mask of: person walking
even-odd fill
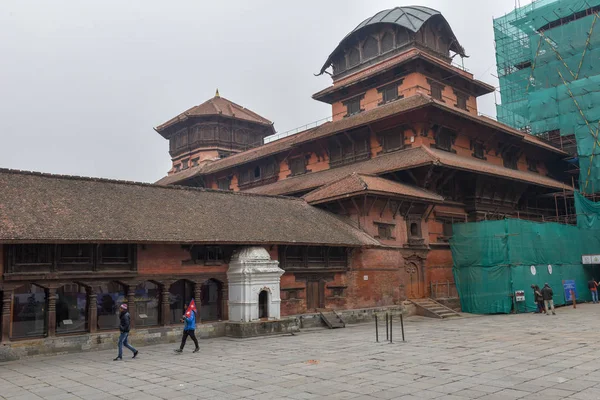
[[[591,293],[593,303],[598,303],[598,282],[597,282],[593,279],[592,279],[588,281],[588,287]]]
[[[113,361],[118,361],[122,360],[122,351],[124,346],[133,352],[133,358],[135,359],[139,352],[132,346],[128,342],[128,338],[130,330],[130,316],[127,304],[121,304],[120,309],[120,334],[118,344],[118,356]]]
[[[551,287],[550,287],[548,283],[545,283],[544,286],[541,291],[544,303],[546,315],[549,315],[549,306],[551,310],[553,315],[557,315],[555,313],[554,307],[553,296],[553,291]]]
[[[544,311],[544,304],[542,295],[540,289],[538,285],[531,285],[532,290],[533,288],[534,296],[534,300],[537,306],[535,313],[543,313]]]
[[[197,339],[195,335],[196,317],[196,309],[195,304],[193,299],[189,306],[186,304],[187,311],[180,321],[184,323],[184,328],[180,348],[174,351],[178,353],[182,353],[188,336],[192,339],[195,345],[194,353],[199,352],[199,345]]]

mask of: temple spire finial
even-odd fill
[[[220,97],[219,91],[218,88],[216,90],[215,97]]]

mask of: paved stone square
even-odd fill
[[[140,348],[140,356],[132,361],[131,353],[125,350],[125,362],[112,362],[117,350],[42,357],[0,364],[0,397],[4,399],[177,399],[308,399],[318,398],[339,399],[487,399],[600,399],[600,346],[598,340],[600,329],[600,305],[584,304],[575,309],[559,308],[556,316],[530,314],[468,317],[443,321],[417,317],[408,318],[405,323],[407,341],[402,344],[399,321],[394,324],[394,344],[385,343],[385,325],[380,325],[381,343],[375,343],[374,324],[355,325],[345,329],[304,332],[297,335],[241,340],[222,338],[201,341],[201,353],[193,354],[193,343],[189,342],[183,355],[173,353],[174,345],[159,345]]]

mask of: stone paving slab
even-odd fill
[[[381,342],[376,344],[374,324],[354,325],[344,329],[303,332],[296,335],[238,340],[223,338],[201,340],[201,352],[194,354],[190,345],[182,355],[175,354],[173,345],[140,346],[140,355],[134,360],[126,350],[124,362],[112,362],[117,350],[32,358],[0,364],[0,399],[88,399],[225,399],[442,399],[446,400],[477,399],[487,400],[534,399],[600,399],[600,305],[584,304],[575,309],[559,308],[556,316],[527,314],[488,316],[442,320],[412,317],[405,320],[407,342],[385,343],[385,325],[380,325]],[[400,324],[394,324],[394,340],[400,340]]]

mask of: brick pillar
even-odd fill
[[[202,296],[202,283],[196,282],[194,288],[194,298],[196,305],[197,310],[196,319],[197,322],[201,322],[200,315],[201,303],[202,299],[201,294]]]
[[[229,316],[228,309],[228,284],[224,283],[222,287],[221,309],[221,319],[224,320],[228,320]]]
[[[2,308],[2,318],[1,325],[2,329],[0,341],[3,342],[8,342],[10,337],[11,316],[12,298],[13,291],[6,289],[3,291]]]
[[[98,316],[97,313],[97,294],[93,293],[90,288],[88,291],[88,330],[91,334],[97,332],[98,321],[97,320]]]
[[[169,291],[169,284],[165,283],[162,288],[161,297],[161,325],[165,326],[170,324],[170,314]]]
[[[48,306],[46,318],[47,318],[47,337],[54,337],[56,334],[56,288],[48,288]]]
[[[130,327],[131,329],[135,328],[135,311],[136,313],[135,306],[135,289],[136,285],[132,283],[132,284],[128,285],[127,294],[127,299],[128,309],[130,316]]]

